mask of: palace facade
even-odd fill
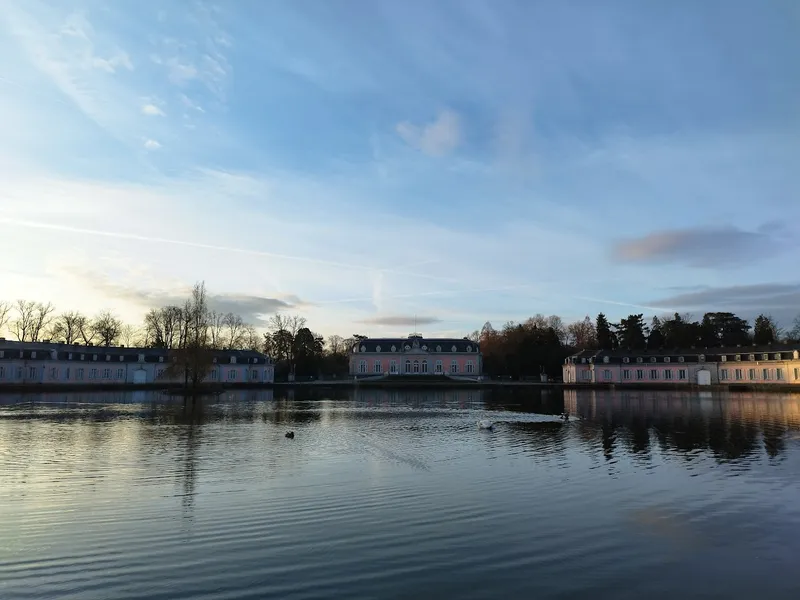
[[[393,375],[443,375],[467,378],[479,378],[482,372],[482,357],[478,343],[467,339],[443,338],[425,338],[415,333],[405,338],[370,338],[361,340],[353,345],[350,350],[349,373],[355,377],[369,377]]]
[[[800,384],[800,344],[792,345],[745,346],[724,348],[694,348],[679,350],[586,350],[567,358],[563,366],[563,383],[579,383],[650,384],[657,383],[696,385],[761,384]]]
[[[111,385],[167,383],[174,382],[165,375],[170,359],[168,350],[156,348],[137,348],[72,345],[56,343],[35,343],[8,341],[0,338],[0,391],[4,385],[33,385],[40,384]],[[205,382],[226,384],[249,383],[272,383],[274,379],[274,365],[269,357],[258,352],[233,350],[229,351],[220,350],[213,353],[213,364]]]

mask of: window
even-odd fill
[[[586,358],[585,357],[581,358],[581,364],[586,364]]]
[[[628,369],[624,369],[623,372],[623,379],[626,380],[630,380],[631,378],[631,371]]]
[[[111,370],[109,369],[104,369],[103,372],[103,378],[105,379],[109,379],[110,377]]]
[[[58,368],[56,367],[52,367],[50,373],[50,377],[53,379],[57,379],[58,377]]]
[[[367,364],[365,360],[361,360],[359,364],[359,372],[362,373],[366,373],[367,371]]]
[[[418,360],[414,360],[413,363],[413,372],[415,373],[419,373],[420,371],[420,367],[419,362]]]
[[[379,360],[375,360],[374,362],[373,369],[374,373],[378,374],[382,373],[382,368],[381,361]]]
[[[17,379],[22,379],[23,377],[23,372],[24,372],[22,367],[18,367],[17,370]]]
[[[681,356],[678,358],[678,362],[682,363],[685,362],[685,358],[682,356]]]
[[[748,376],[751,381],[756,380],[756,369],[751,368],[748,372]]]
[[[742,369],[741,369],[736,368],[734,374],[735,380],[740,381],[743,379],[743,373]]]
[[[666,363],[669,363],[671,359],[669,358],[671,357],[664,357],[664,360],[662,360]]]
[[[29,370],[29,378],[32,379],[36,379],[37,375],[36,371],[36,367],[30,367]]]
[[[435,366],[435,372],[438,373],[442,373],[443,371],[443,365],[441,360],[437,360]]]
[[[724,381],[727,380],[728,380],[728,370],[726,369],[722,369],[720,372],[720,379]]]
[[[777,360],[781,360],[781,354],[779,353],[775,353],[774,355],[774,359]]]
[[[780,381],[784,380],[783,369],[781,368],[776,368],[776,379]]]
[[[427,374],[428,372],[428,362],[427,360],[423,360],[422,363],[422,373]]]
[[[705,362],[705,356],[704,354],[700,354],[698,357],[698,361],[701,362]]]
[[[85,360],[85,354],[80,354],[80,360]]]
[[[391,351],[394,352],[396,352],[396,346],[394,345],[391,346]]]
[[[84,370],[83,368],[79,368],[77,369],[76,378],[78,380],[83,380],[84,378]]]
[[[232,381],[235,380],[236,380],[236,370],[232,369],[229,369],[228,374],[228,380]]]
[[[97,359],[97,354],[94,354],[93,356],[93,360],[96,361]]]
[[[623,363],[627,363],[626,364],[630,362],[630,361],[629,357],[624,357],[623,359]]]
[[[611,370],[607,369],[605,369],[604,372],[604,380],[608,381],[612,379],[612,374]]]
[[[35,359],[36,357],[36,352],[34,351],[32,352],[31,353],[31,359]]]
[[[470,374],[474,373],[474,365],[472,360],[468,360],[466,364],[466,372]]]
[[[641,369],[637,369],[636,372],[636,379],[639,380],[643,380],[644,376],[644,371]]]
[[[582,372],[583,379],[585,380],[589,380],[591,377],[591,372],[587,370],[586,370]]]
[[[258,371],[255,369],[254,368],[251,372],[251,380],[253,381],[257,381],[258,379]]]
[[[68,353],[68,360],[73,360],[73,355],[72,353]]]
[[[727,361],[727,357],[726,355],[722,355],[721,358],[721,362],[725,362]]]
[[[466,352],[471,352],[472,350],[472,349],[471,345],[467,345],[466,350]]]
[[[163,378],[164,374],[164,370],[163,368],[159,368],[157,371],[156,376],[157,379]]]
[[[650,379],[653,380],[657,380],[658,378],[658,371],[655,369],[651,369],[650,372]]]
[[[762,360],[768,360],[768,355],[769,354],[766,353],[762,354]]]
[[[651,357],[650,360],[651,363],[655,363],[657,360],[657,358],[655,357]]]
[[[89,380],[90,379],[97,379],[98,377],[98,370],[95,368],[94,368],[90,370]]]
[[[216,369],[215,369],[211,371],[211,377],[212,381],[216,381],[218,376],[217,371]]]
[[[119,356],[119,361],[122,362],[124,361],[124,356],[122,355]]]
[[[451,363],[450,370],[451,374],[457,374],[459,370],[458,367],[458,362],[454,360]]]
[[[755,359],[755,355],[753,354],[749,354],[749,361],[754,361]]]
[[[687,378],[687,373],[686,369],[680,369],[678,372],[678,379],[681,380],[685,381]]]
[[[392,374],[396,374],[397,372],[397,361],[395,360],[391,360],[390,365],[390,373]]]
[[[672,376],[673,374],[671,369],[666,369],[664,372],[664,379],[667,380],[672,380]]]
[[[0,379],[4,379],[5,377],[5,367],[1,366],[0,367]],[[795,368],[795,372],[797,371]]]
[[[736,361],[741,361],[741,355],[738,354],[736,355],[735,356]]]
[[[377,345],[375,351],[377,352],[381,352],[381,346],[379,345]]]
[[[4,358],[5,354],[5,351],[4,350],[0,350],[0,358]]]
[[[451,352],[457,352],[457,348],[456,345],[452,345],[451,348]]]
[[[64,372],[64,378],[65,380],[69,380],[70,378],[70,369],[71,368],[67,367]]]
[[[106,357],[106,361],[110,361],[111,357],[111,356],[107,354]]]
[[[605,363],[609,363],[609,358],[608,356],[604,356],[603,358],[603,362]]]
[[[641,363],[643,362],[643,358],[641,357],[637,357],[636,361],[638,362],[636,363]]]
[[[796,380],[800,379],[800,368],[794,368],[794,379]]]
[[[770,378],[770,374],[769,369],[766,369],[766,368],[762,370],[762,378],[764,381],[768,381]]]
[[[405,363],[405,373],[411,373],[411,362],[410,360],[406,360]]]
[[[441,346],[439,345],[436,346],[436,351],[439,352],[441,352]]]

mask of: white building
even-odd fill
[[[34,343],[10,341],[0,338],[0,390],[5,386],[47,384],[70,385],[137,385],[172,382],[164,376],[170,360],[169,350],[154,348],[137,348],[72,345],[56,343]],[[224,384],[268,384],[274,382],[274,363],[268,356],[258,352],[237,350],[221,351],[213,352],[213,365],[204,382]]]

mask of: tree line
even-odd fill
[[[0,336],[4,332],[20,341],[34,342],[45,341],[104,346],[154,347],[168,349],[173,355],[173,368],[179,370],[187,384],[201,380],[212,350],[252,350],[267,353],[275,362],[276,379],[284,379],[291,374],[297,378],[339,377],[348,374],[348,353],[353,344],[366,337],[358,333],[349,336],[331,335],[326,339],[309,328],[305,318],[295,315],[274,314],[268,320],[265,332],[233,313],[220,313],[209,308],[204,283],[197,283],[184,304],[150,309],[139,325],[126,324],[107,309],[91,317],[78,311],[57,312],[53,304],[24,300],[0,303]],[[730,312],[708,312],[698,321],[690,315],[653,316],[648,324],[642,314],[632,314],[612,324],[603,313],[567,324],[558,316],[536,315],[521,323],[507,322],[498,331],[489,322],[466,338],[480,343],[483,356],[483,373],[488,376],[515,379],[542,375],[559,377],[564,358],[578,351],[588,349],[650,349],[760,345],[783,342],[800,342],[800,316],[791,330],[783,331],[769,315],[759,315],[752,324]]]

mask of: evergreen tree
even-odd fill
[[[629,315],[626,319],[621,319],[620,323],[615,325],[619,347],[633,349],[645,349],[647,346],[647,333],[643,318],[643,314],[637,314],[635,315]]]
[[[759,345],[771,344],[776,342],[779,334],[778,328],[772,317],[761,314],[756,319],[754,324],[753,339],[753,343]]]
[[[751,343],[749,332],[750,326],[748,322],[729,312],[714,312],[705,314],[700,325],[701,342],[708,347],[747,345]]]
[[[600,350],[611,350],[617,347],[616,338],[612,330],[606,317],[603,313],[599,313],[596,319],[596,325],[595,325],[597,345]]]
[[[661,328],[662,324],[660,320],[657,316],[654,316],[652,320],[650,331],[647,341],[647,345],[648,349],[658,349],[664,347],[665,343],[665,338]]]

